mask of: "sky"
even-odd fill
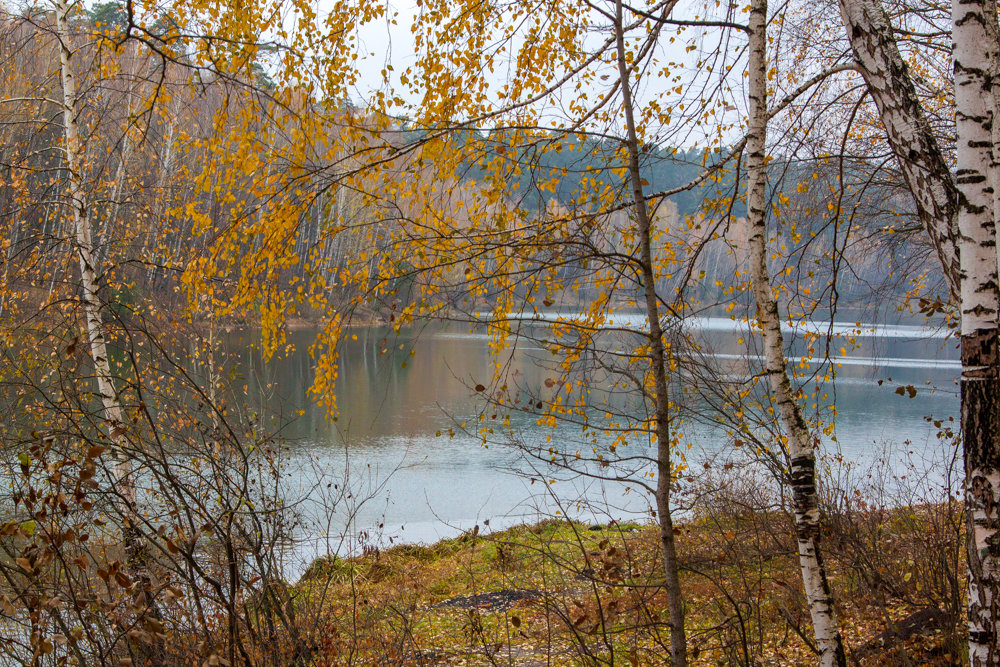
[[[672,68],[670,79],[651,76],[634,93],[640,106],[656,98],[662,107],[696,104],[703,93],[700,84],[718,78],[706,74],[706,67],[697,65],[699,61],[717,60],[717,71],[723,71],[723,61],[733,64],[746,42],[741,33],[723,46],[716,43],[719,33],[706,32],[701,36],[697,30],[687,30],[681,36],[671,27],[665,30],[659,42],[657,57],[662,64],[669,62],[679,63],[680,67]],[[382,83],[382,69],[392,64],[395,77],[417,61],[411,28],[420,10],[416,2],[409,0],[394,0],[389,3],[390,12],[381,20],[362,26],[358,34],[361,52],[358,62],[361,78],[350,95],[352,102],[363,107]],[[656,131],[660,143],[688,147],[698,144],[704,146],[707,134],[705,128],[693,126],[682,132],[674,123],[671,127],[663,126]],[[698,0],[688,0],[675,9],[675,16],[691,17],[705,15],[706,10]],[[746,107],[740,91],[730,91],[722,107],[728,107],[730,113]],[[604,35],[595,35],[586,43],[594,48],[604,40]],[[684,85],[679,88],[672,76],[679,72]],[[594,89],[586,91],[593,100],[602,91]],[[497,82],[509,73],[498,68]],[[716,116],[712,124],[715,129],[720,125]],[[733,112],[731,123],[740,115]],[[322,0],[318,11],[324,11]],[[608,69],[612,75],[617,75],[613,69]],[[719,115],[727,113],[720,108]],[[395,26],[389,19],[395,18]],[[406,101],[416,103],[415,98]]]

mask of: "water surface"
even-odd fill
[[[631,485],[570,478],[524,458],[516,448],[483,443],[474,430],[484,402],[475,385],[489,382],[493,366],[485,333],[455,325],[432,327],[399,336],[384,328],[357,329],[342,345],[338,399],[341,416],[333,423],[309,397],[313,362],[307,350],[315,334],[305,330],[289,334],[295,350],[266,364],[246,351],[247,339],[234,335],[226,343],[252,388],[254,399],[288,440],[283,485],[290,497],[303,497],[302,559],[329,550],[347,552],[372,543],[430,541],[478,526],[484,531],[563,512],[590,521],[649,518],[650,497]],[[938,437],[934,420],[958,419],[958,365],[954,342],[940,331],[904,326],[876,326],[839,323],[811,325],[813,353],[821,356],[828,348],[836,378],[821,385],[828,402],[837,402],[837,418],[817,408],[824,418],[835,423],[833,437],[823,436],[825,453],[863,468],[881,463],[888,445],[935,463],[947,455],[952,445]],[[756,368],[759,339],[742,324],[723,318],[706,318],[696,323],[701,356],[713,361],[730,381],[741,382]],[[733,440],[726,429],[689,419],[678,425],[689,464],[696,466],[703,457],[730,453]],[[556,448],[571,451],[580,446],[580,427],[567,426],[555,431],[537,424],[534,416],[514,414],[512,421],[518,442],[529,445],[545,443],[555,434]],[[550,374],[540,346],[528,344],[508,355],[505,362],[520,386],[542,388]],[[801,363],[807,347],[800,330],[790,330],[792,360]],[[807,359],[799,367],[806,376],[823,366]],[[641,320],[625,317],[614,326],[641,326]],[[909,474],[902,457],[896,464],[900,474]],[[341,496],[345,483],[352,496]],[[636,452],[649,451],[635,442]]]

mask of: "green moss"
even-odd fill
[[[324,582],[328,581],[343,582],[348,581],[357,576],[362,572],[361,564],[353,559],[342,559],[334,555],[318,557],[310,564],[301,578],[300,583]]]
[[[347,635],[361,647],[359,661],[378,661],[388,646],[417,646],[421,656],[439,656],[449,664],[486,664],[509,651],[518,663],[581,664],[587,650],[602,660],[636,664],[627,656],[633,656],[642,664],[657,664],[669,639],[658,526],[633,522],[599,526],[563,520],[549,520],[490,533],[467,534],[430,545],[399,545],[382,552],[349,559],[325,558],[314,561],[298,586],[312,603],[321,598],[333,625],[348,623],[357,636]],[[677,532],[690,635],[701,656],[691,664],[730,664],[733,657],[723,648],[738,640],[732,605],[738,603],[747,631],[762,652],[781,652],[786,665],[809,659],[808,648],[789,632],[778,609],[805,614],[800,594],[794,584],[799,574],[785,515],[725,515],[682,525]],[[842,599],[850,599],[847,627],[874,628],[884,611],[843,590],[857,585],[835,550],[831,554],[831,581]],[[889,515],[883,527],[890,532],[898,526]]]

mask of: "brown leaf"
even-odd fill
[[[143,623],[146,629],[154,633],[160,634],[164,633],[165,627],[163,623],[153,618],[148,618],[148,617],[143,620]]]

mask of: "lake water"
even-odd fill
[[[592,521],[649,517],[649,495],[625,484],[575,479],[526,460],[516,448],[492,444],[485,448],[474,430],[484,402],[475,385],[489,382],[493,366],[486,334],[457,325],[429,327],[398,337],[385,328],[355,329],[342,346],[338,398],[341,417],[332,423],[308,396],[313,362],[307,351],[315,332],[292,331],[293,352],[266,365],[247,351],[247,340],[234,334],[225,344],[239,359],[237,371],[247,377],[260,413],[268,414],[287,440],[284,486],[289,498],[302,498],[299,566],[321,552],[354,552],[365,544],[432,541],[477,526],[486,531],[561,513]],[[937,331],[905,326],[881,327],[813,324],[821,350],[830,332],[831,357],[839,364],[835,381],[822,386],[837,403],[835,439],[824,437],[824,446],[835,467],[840,459],[862,470],[886,462],[887,445],[895,445],[891,466],[900,474],[911,474],[901,453],[936,464],[953,449],[930,420],[958,419],[958,363],[954,340]],[[755,362],[746,352],[760,341],[743,326],[724,318],[707,318],[694,322],[704,355],[725,370],[730,381],[742,381]],[[689,464],[696,470],[702,458],[731,452],[733,439],[724,429],[688,420],[677,426]],[[522,444],[543,444],[554,433],[561,449],[571,451],[579,444],[580,427],[563,427],[554,432],[528,415],[515,415],[512,422]],[[548,373],[539,362],[540,348],[528,345],[510,355],[507,367],[524,387],[543,387]],[[801,336],[793,336],[792,356],[801,354]],[[917,396],[898,395],[900,386],[914,386]],[[856,346],[848,345],[840,335],[857,333]],[[635,318],[624,318],[615,325],[636,325]]]

